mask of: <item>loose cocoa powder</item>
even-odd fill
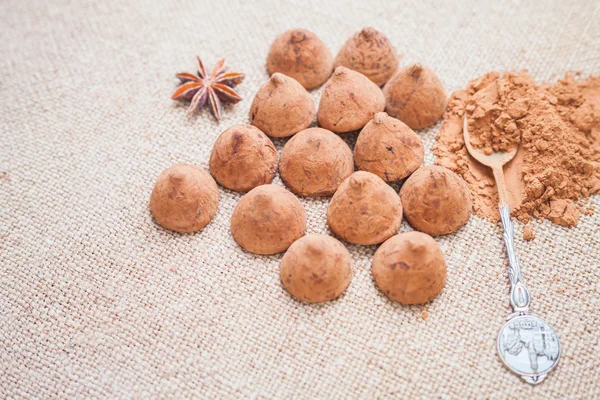
[[[523,239],[527,241],[530,241],[534,239],[535,237],[535,233],[533,228],[531,224],[527,224],[523,229]]]
[[[491,72],[469,83],[467,87],[454,93],[451,98],[434,149],[437,163],[454,171],[464,178],[470,189],[475,213],[494,221],[499,219],[497,208],[498,196],[491,170],[481,165],[468,155],[464,145],[462,130],[463,116],[466,110],[472,144],[486,152],[507,150],[521,141],[519,149],[514,159],[504,167],[512,213],[521,221],[528,222],[532,217],[548,219],[555,223],[567,226],[575,225],[581,213],[591,213],[579,204],[579,200],[600,191],[600,76],[577,80],[571,72],[553,85],[539,85],[524,72],[502,74]]]

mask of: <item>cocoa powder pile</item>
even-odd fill
[[[555,223],[567,226],[576,225],[581,213],[592,213],[591,209],[581,206],[580,200],[600,191],[600,76],[577,81],[571,72],[554,85],[538,85],[525,72],[501,74],[497,72],[491,72],[469,83],[467,87],[454,93],[450,100],[434,151],[438,163],[456,172],[464,178],[471,190],[474,212],[478,215],[495,221],[499,220],[497,189],[490,169],[481,165],[468,155],[464,143],[462,131],[463,116],[466,110],[472,145],[489,154],[493,151],[509,150],[521,140],[521,144],[515,158],[504,167],[512,214],[525,223],[533,217],[550,220]]]

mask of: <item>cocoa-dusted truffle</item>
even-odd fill
[[[289,293],[300,300],[311,303],[322,302],[332,300],[340,296],[347,288],[352,278],[352,260],[349,252],[341,242],[327,235],[311,234],[303,237],[292,244],[283,257],[280,266],[280,275],[282,283]]]
[[[399,120],[388,116],[384,111],[375,115],[374,119],[363,128],[358,137],[354,150],[355,163],[358,169],[372,172],[387,182],[394,182],[405,178],[415,171],[421,164],[424,158],[424,147],[421,140],[412,129]]]
[[[246,192],[260,185],[270,183],[274,177],[277,170],[278,160],[277,151],[274,145],[268,137],[256,127],[244,124],[238,124],[229,128],[222,133],[214,144],[210,159],[210,170],[213,176],[219,184],[232,190]]]
[[[378,86],[383,86],[394,74],[397,70],[398,64],[398,55],[395,49],[385,35],[372,27],[366,27],[356,33],[347,40],[340,50],[334,62],[334,67],[343,66],[361,73],[366,76]]]
[[[249,112],[250,123],[260,129],[266,134],[273,137],[287,137],[309,127],[316,118],[316,108],[313,99],[303,86],[294,79],[280,73],[274,73],[271,77],[256,93]]]
[[[187,164],[177,164],[163,171],[159,176],[156,182],[150,198],[150,210],[156,221],[162,226],[167,229],[180,232],[194,232],[200,230],[210,222],[215,215],[220,197],[217,185],[208,172],[193,165]]]
[[[250,252],[258,254],[276,254],[284,251],[296,240],[304,235],[307,221],[305,211],[302,205],[294,195],[282,187],[271,184],[256,187],[241,198],[234,210],[231,220],[231,231],[234,238],[241,247]]]
[[[269,74],[273,74],[279,72],[295,79],[303,86],[307,89],[312,89],[321,85],[328,79],[332,72],[333,68],[333,57],[331,52],[327,46],[313,33],[304,29],[293,29],[285,32],[276,38],[272,44],[267,57],[267,69]]]
[[[443,254],[437,242],[431,237],[424,233],[414,231],[400,234],[394,236],[381,245],[375,253],[372,265],[372,274],[375,282],[379,289],[392,299],[405,304],[420,304],[425,303],[439,295],[445,285],[447,273],[447,269]]]
[[[437,166],[426,166],[420,168],[409,177],[401,188],[400,195],[404,209],[404,216],[411,226],[420,231],[433,235],[440,235],[454,232],[466,224],[470,216],[472,206],[468,188],[463,179],[445,167]]]
[[[300,132],[289,140],[284,147],[281,154],[280,173],[282,180],[295,194],[303,196],[328,196],[333,194],[344,179],[351,175],[354,170],[354,166],[352,152],[348,145],[338,136],[332,132],[321,128],[310,128]]]
[[[389,115],[399,119],[413,129],[422,129],[434,124],[443,114],[446,108],[448,99],[442,83],[432,70],[419,64],[413,64],[412,66],[399,70],[387,83],[383,89],[386,101],[386,110]]]
[[[336,70],[324,88],[317,112],[317,117],[319,125],[334,132],[342,133],[360,129],[370,121],[376,113],[385,110],[385,98],[380,88],[365,76],[340,65]]]
[[[401,225],[402,215],[402,206],[399,197],[394,190],[378,177],[371,173],[363,171],[357,171],[342,183],[332,198],[327,211],[327,222],[332,231],[342,238],[352,243],[364,245],[378,244],[384,241],[396,233]]]

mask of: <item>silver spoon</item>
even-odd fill
[[[527,382],[534,385],[544,380],[549,372],[557,366],[561,353],[560,342],[553,328],[535,314],[529,311],[530,294],[523,280],[518,258],[515,251],[514,242],[514,230],[510,215],[510,208],[508,202],[508,194],[504,177],[503,166],[513,159],[518,150],[519,144],[510,152],[495,152],[488,156],[473,148],[470,141],[466,113],[463,122],[463,135],[466,148],[469,154],[480,163],[491,168],[497,185],[499,196],[499,210],[504,231],[503,235],[509,262],[509,277],[511,286],[510,303],[514,312],[507,317],[507,321],[500,330],[497,341],[497,347],[500,359],[510,371],[520,376]]]

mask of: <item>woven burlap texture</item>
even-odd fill
[[[147,205],[156,176],[174,163],[189,162],[206,168],[213,142],[228,126],[245,122],[253,94],[266,79],[265,58],[272,39],[286,28],[303,27],[316,32],[335,53],[350,34],[369,24],[386,33],[402,55],[401,66],[417,61],[434,69],[450,93],[487,71],[527,69],[538,81],[556,80],[569,70],[600,74],[600,2],[591,1],[403,2],[247,1],[33,1],[3,0],[1,6],[0,199],[0,397],[7,398],[312,398],[600,398],[600,197],[590,199],[597,212],[572,229],[535,221],[536,239],[527,243],[522,240],[522,225],[516,224],[517,247],[533,299],[532,308],[556,328],[564,349],[560,365],[542,385],[531,387],[504,369],[495,353],[496,333],[509,313],[507,267],[500,227],[474,216],[458,233],[437,238],[448,263],[448,282],[441,296],[423,307],[403,306],[387,299],[373,284],[369,266],[377,246],[348,246],[354,260],[354,277],[344,296],[324,305],[304,305],[290,297],[279,282],[279,256],[256,256],[245,252],[232,240],[228,222],[240,195],[222,188],[218,213],[210,225],[197,234],[175,234],[155,225]],[[245,101],[224,110],[224,119],[218,124],[206,110],[189,117],[185,105],[169,100],[177,84],[174,73],[194,70],[196,54],[209,65],[226,56],[230,68],[248,75],[238,89]],[[325,216],[329,199],[301,199],[308,215],[308,233],[329,233]],[[431,150],[439,124],[419,132],[426,146],[426,165],[434,162]],[[286,141],[275,140],[279,151]],[[351,145],[356,134],[346,136]],[[401,231],[412,229],[404,222]]]

